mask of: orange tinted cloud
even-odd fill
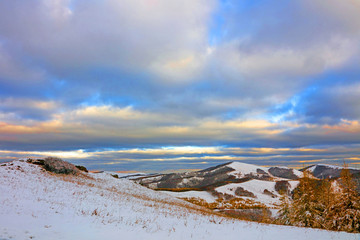
[[[334,131],[336,131],[348,133],[360,133],[360,125],[359,121],[354,120],[352,121],[344,119],[341,119],[341,123],[340,123],[337,125],[326,125],[322,128],[328,129]]]

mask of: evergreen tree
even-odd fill
[[[325,179],[321,181],[321,183],[320,187],[318,191],[319,195],[318,200],[322,202],[323,207],[323,211],[324,211],[330,206],[333,204],[335,197],[334,190],[332,186],[332,183],[333,181],[329,179]]]
[[[344,231],[353,232],[360,232],[360,197],[356,190],[356,186],[351,174],[346,164],[341,173],[341,183],[342,191],[339,192],[335,198],[336,199],[333,204],[331,204],[325,212],[327,221],[326,220],[326,225],[328,229]]]
[[[285,194],[282,194],[280,199],[281,203],[280,205],[280,209],[278,213],[278,218],[276,219],[276,223],[286,225],[291,225],[292,223],[291,219],[292,217],[292,202],[288,194],[283,193]]]
[[[304,170],[304,177],[300,179],[298,187],[295,189],[291,200],[286,194],[281,197],[282,202],[277,223],[288,225],[292,225],[304,227],[309,227],[324,228],[332,230],[354,232],[360,232],[360,196],[356,189],[356,184],[346,164],[344,166],[339,181],[340,183],[341,191],[335,192],[331,184],[337,181],[325,180],[315,180],[310,178],[310,173]]]
[[[324,182],[310,178],[310,173],[304,170],[304,177],[299,180],[299,185],[294,191],[291,201],[287,195],[282,196],[281,201],[282,201],[279,212],[279,216],[277,220],[278,223],[286,225],[292,225],[304,227],[309,227],[324,228],[324,212],[327,207],[327,202],[331,201],[329,196],[325,194],[331,191],[331,185],[329,181]]]
[[[318,201],[317,196],[316,182],[310,178],[310,173],[304,170],[304,177],[300,179],[299,184],[293,195],[293,202],[290,216],[290,220],[292,225],[304,227],[322,227],[323,221],[323,211],[324,207],[321,201]]]

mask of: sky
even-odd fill
[[[239,161],[266,166],[280,165],[299,167],[320,163],[333,164],[347,163],[353,167],[360,167],[360,0],[100,0],[1,0],[0,5],[0,161],[8,161],[16,158],[31,156],[37,157],[56,156],[91,169],[157,172],[185,169],[200,169],[231,161]]]

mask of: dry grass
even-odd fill
[[[163,191],[178,192],[196,191],[203,191],[202,189],[198,188],[157,188],[152,190],[159,191]]]
[[[209,203],[202,199],[193,197],[191,198],[182,198],[185,200],[194,204],[205,207],[209,209],[267,209],[266,205],[263,204],[250,199],[237,198],[233,198],[228,200],[226,200],[222,198],[218,198],[215,202],[211,203]]]
[[[97,189],[97,191],[102,191],[105,193],[99,195],[107,195],[112,194],[114,201],[134,201],[134,199],[142,202],[145,207],[149,207],[156,211],[164,213],[168,215],[180,217],[186,217],[190,214],[193,214],[210,217],[211,221],[216,221],[213,217],[215,216],[220,217],[224,217],[227,219],[229,217],[221,213],[212,211],[211,208],[209,208],[200,204],[191,204],[194,202],[188,201],[182,201],[177,199],[165,198],[155,198],[141,193],[137,193],[130,191],[125,191],[116,187],[117,186],[105,187],[102,183],[103,179],[96,179],[92,177],[85,173],[81,173],[77,175],[73,175],[57,174],[49,172],[45,172],[42,174],[48,174],[56,178],[60,178],[62,181],[71,183],[76,185],[80,187],[85,186]],[[82,215],[100,216],[107,213],[99,213],[99,209],[96,209],[90,213],[82,211]],[[144,187],[144,190],[148,191],[148,189]],[[224,221],[220,219],[219,221]]]
[[[212,210],[214,214],[219,214],[222,216],[249,221],[254,221],[264,223],[272,223],[271,214],[268,209],[264,204],[256,202],[252,200],[248,199],[237,198],[233,198],[229,200],[225,200],[221,198],[214,202],[210,203],[202,199],[193,197],[191,198],[182,198],[185,200],[193,204]]]

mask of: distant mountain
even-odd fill
[[[209,190],[231,183],[242,183],[254,179],[266,181],[285,180],[295,180],[302,176],[302,172],[285,167],[272,167],[268,168],[255,165],[236,162],[230,162],[224,164],[212,167],[202,170],[194,172],[179,173],[161,174],[147,177],[147,176],[135,179],[135,181],[147,187],[154,189],[186,189]]]
[[[195,172],[179,173],[161,174],[150,176],[142,176],[138,178],[133,178],[134,181],[142,185],[155,190],[169,191],[171,195],[182,198],[200,198],[210,202],[214,202],[220,198],[228,200],[235,198],[247,199],[257,203],[266,205],[272,207],[280,203],[280,199],[281,193],[290,193],[298,184],[297,180],[303,176],[302,172],[297,170],[285,167],[263,167],[255,165],[238,162],[230,162],[219,165]]]
[[[331,165],[323,164],[318,164],[316,165],[312,165],[301,170],[302,171],[307,170],[315,177],[319,179],[336,179],[340,178],[341,174],[341,172],[344,168],[345,167]],[[353,168],[349,168],[349,170],[352,175],[357,187],[357,190],[360,194],[360,169]]]
[[[152,189],[164,191],[168,191],[171,195],[182,198],[200,198],[210,202],[214,202],[220,199],[230,200],[236,198],[240,198],[273,207],[280,203],[281,194],[286,193],[290,194],[297,186],[299,182],[298,179],[303,177],[303,171],[306,169],[312,174],[314,178],[323,179],[328,178],[335,179],[340,177],[342,167],[327,165],[313,165],[301,170],[301,171],[285,167],[263,167],[255,165],[238,162],[229,162],[224,164],[219,165],[195,172],[163,174],[136,177],[132,178],[135,182]],[[350,170],[358,186],[358,190],[360,193],[360,169],[351,169]]]
[[[302,171],[307,170],[315,177],[321,179],[328,179],[339,178],[342,170],[344,169],[343,167],[331,165],[322,164],[318,164],[316,165],[312,165],[301,170]],[[350,168],[349,169],[350,173],[356,178],[360,178],[360,169]]]

